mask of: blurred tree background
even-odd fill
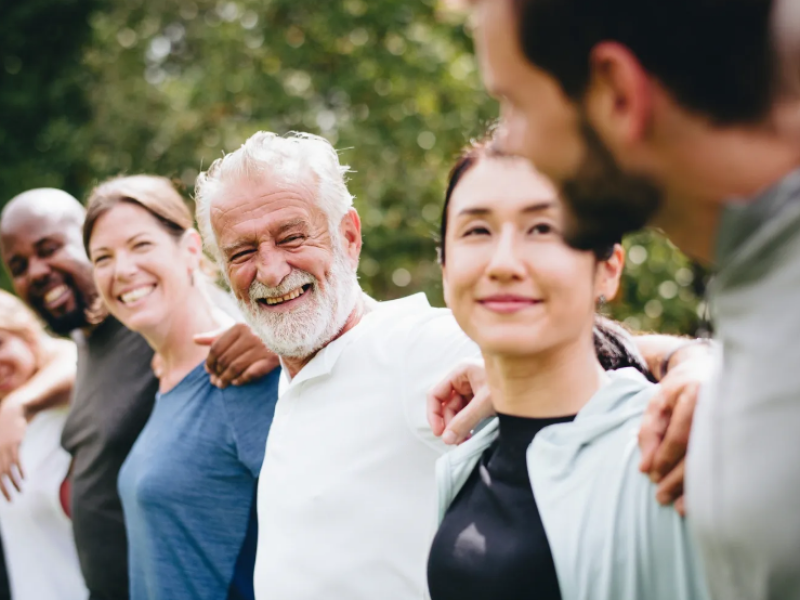
[[[436,0],[341,0],[335,3],[306,0],[28,0],[2,3],[0,19],[0,204],[30,187],[54,186],[84,198],[95,183],[116,174],[148,172],[175,178],[190,195],[198,171],[260,129],[282,132],[299,129],[324,135],[341,151],[341,159],[353,167],[350,186],[364,225],[365,241],[360,270],[363,287],[378,299],[390,299],[423,289],[435,303],[442,303],[435,237],[447,171],[462,145],[481,134],[497,113],[496,104],[482,91],[469,36],[460,17],[441,9]],[[636,329],[692,333],[698,328],[699,273],[664,239],[646,232],[628,239],[629,259],[622,292],[607,310]]]

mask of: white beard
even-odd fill
[[[276,287],[268,287],[254,280],[249,289],[249,301],[237,300],[247,322],[269,349],[281,357],[304,358],[312,356],[336,337],[341,331],[356,305],[360,290],[355,269],[350,266],[348,258],[338,243],[334,239],[334,254],[331,268],[323,290],[316,278],[307,272],[294,270]],[[279,297],[308,283],[312,286],[305,294],[311,294],[310,298],[294,311],[282,313],[261,310],[257,301],[266,297]]]

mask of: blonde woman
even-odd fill
[[[225,597],[252,600],[256,534],[253,507],[254,495],[277,397],[278,370],[246,385],[218,389],[205,368],[210,350],[195,343],[195,335],[227,325],[229,318],[220,309],[220,290],[202,274],[204,261],[199,234],[194,230],[192,216],[179,194],[165,178],[141,175],[110,180],[96,188],[89,199],[84,229],[84,244],[94,267],[94,282],[107,310],[127,328],[141,334],[159,358],[159,386],[154,411],[119,472],[119,486],[128,534],[130,590],[131,600],[217,600]]]
[[[68,410],[66,403],[68,395],[64,394],[62,405],[41,410],[30,418],[19,452],[18,462],[21,478],[6,487],[7,500],[0,499],[0,521],[12,596],[16,600],[82,600],[88,595],[80,572],[68,511],[67,477],[71,458],[60,446],[60,438]],[[71,343],[50,338],[31,311],[17,298],[0,290],[0,396],[3,402],[11,400],[10,395],[27,384],[54,354],[75,353]]]

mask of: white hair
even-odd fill
[[[266,173],[289,182],[305,176],[315,178],[317,185],[316,203],[327,215],[331,238],[338,240],[338,229],[342,219],[353,206],[353,197],[346,187],[346,175],[351,169],[346,165],[342,165],[335,149],[326,139],[312,134],[296,132],[281,136],[271,132],[259,131],[253,135],[236,151],[214,161],[207,170],[198,176],[195,190],[196,214],[198,225],[207,249],[218,262],[222,260],[210,218],[210,207],[213,199],[220,196],[226,186],[235,185],[243,180],[264,177]]]

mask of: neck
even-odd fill
[[[588,343],[584,341],[533,356],[484,355],[488,383],[495,411],[508,415],[532,418],[550,418],[577,414],[602,385],[606,376],[596,357],[593,342],[590,337]]]
[[[752,202],[764,191],[800,166],[800,146],[794,139],[779,135],[765,126],[747,129],[704,129],[702,133],[685,140],[679,157],[673,162],[674,182],[668,182],[664,207],[655,222],[680,249],[693,258],[706,264],[713,264],[715,243],[722,213],[726,203],[733,201]]]
[[[348,317],[343,327],[332,339],[325,343],[324,347],[339,338],[352,329],[360,322],[364,315],[372,309],[376,303],[375,301],[365,294],[361,293],[358,296],[355,307]],[[294,378],[300,370],[314,358],[319,351],[319,350],[306,357],[281,357],[281,364],[291,378]]]
[[[178,309],[171,315],[166,329],[150,332],[142,332],[143,336],[161,359],[160,390],[164,392],[172,388],[208,356],[209,348],[195,344],[193,340],[194,335],[217,329],[221,324],[214,316],[208,303],[201,299],[194,310]]]

